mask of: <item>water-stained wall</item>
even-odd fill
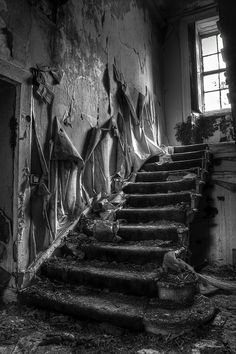
[[[29,203],[30,207],[29,217],[33,220],[35,214],[40,217],[30,227],[28,238],[24,238],[25,252],[20,269],[22,273],[41,251],[46,250],[53,240],[47,230],[44,220],[45,203],[52,188],[56,188],[55,183],[57,176],[50,172],[54,163],[58,166],[58,162],[52,162],[51,139],[53,135],[55,117],[79,155],[84,159],[86,152],[86,141],[88,132],[95,127],[103,127],[112,117],[116,117],[120,109],[117,99],[117,82],[114,78],[114,63],[129,90],[131,99],[136,107],[138,94],[149,94],[155,107],[156,138],[159,144],[164,142],[165,132],[162,101],[161,50],[162,35],[143,0],[73,0],[53,2],[49,0],[35,1],[0,0],[0,58],[30,73],[30,68],[42,69],[40,84],[34,91],[31,102],[32,114],[30,123],[27,119],[27,125],[32,124],[32,139],[31,162],[26,158],[23,166],[18,167],[26,171],[25,175],[32,191]],[[99,148],[103,159],[105,175],[107,186],[99,189],[100,181],[97,178],[96,192],[110,192],[109,178],[116,169],[114,160],[117,153],[114,139],[108,133]],[[48,173],[54,182],[48,185],[48,181],[42,184],[37,196],[34,192],[37,179]],[[22,189],[21,191],[22,203],[26,203]],[[57,200],[50,201],[56,210]],[[20,212],[22,220],[25,212]],[[21,219],[21,229],[25,227]],[[21,139],[27,138],[27,132]],[[30,79],[28,85],[33,84]],[[89,197],[93,196],[90,190]]]

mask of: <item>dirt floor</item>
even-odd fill
[[[210,297],[214,302],[217,309],[215,318],[208,324],[196,329],[189,333],[174,338],[170,336],[165,337],[143,333],[135,333],[104,323],[100,323],[81,321],[72,317],[28,307],[16,305],[5,305],[0,308],[0,354],[17,354],[30,353],[45,354],[49,353],[62,354],[76,353],[81,354],[110,354],[114,353],[131,354],[163,354],[167,353],[202,354],[209,354],[236,353],[236,294],[233,295],[222,291],[218,291]],[[222,278],[230,278],[229,273],[227,273],[227,277],[222,272]]]

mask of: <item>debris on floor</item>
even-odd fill
[[[176,354],[180,353],[189,354],[221,354],[225,353],[232,354],[236,352],[236,296],[219,290],[218,293],[211,296],[213,302],[218,310],[218,312],[214,319],[208,324],[184,334],[165,336],[134,332],[105,323],[99,323],[79,320],[70,316],[64,315],[58,313],[50,312],[24,306],[9,305],[0,310],[0,354],[21,354],[25,353],[48,354],[72,354],[76,353],[83,354],[164,354]]]

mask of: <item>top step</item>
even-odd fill
[[[175,146],[172,148],[174,149],[174,153],[179,153],[190,152],[195,151],[204,150],[208,148],[208,144],[194,144],[192,145]]]
[[[174,161],[181,161],[195,159],[204,158],[205,150],[197,150],[195,151],[184,152],[178,153],[174,152],[171,156],[171,160]],[[147,160],[146,163],[150,163],[159,162],[159,156],[153,156]]]

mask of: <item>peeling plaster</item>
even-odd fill
[[[116,99],[117,84],[113,79],[113,65],[115,57],[124,76],[132,91],[137,90],[144,93],[146,85],[154,95],[161,96],[160,79],[158,68],[159,64],[160,46],[158,36],[144,5],[141,0],[74,0],[68,1],[59,7],[56,24],[52,23],[44,17],[39,15],[27,0],[16,1],[8,0],[8,9],[11,13],[11,19],[2,14],[3,28],[7,27],[13,37],[13,56],[12,60],[22,64],[26,70],[37,65],[58,66],[63,70],[64,74],[60,84],[53,86],[54,100],[52,106],[47,106],[33,97],[33,110],[39,138],[43,150],[47,157],[49,143],[48,139],[51,119],[56,116],[62,124],[78,152],[82,153],[86,136],[91,127],[104,124],[112,116],[117,114],[118,106]],[[22,270],[27,265],[29,233],[30,214],[29,209],[29,185],[30,165],[28,156],[24,156],[19,168],[23,176],[20,182],[18,197],[18,237],[14,252],[16,260],[18,254]],[[25,125],[25,118],[20,120],[20,145],[30,139],[30,130]],[[109,93],[103,80],[105,72],[109,77]],[[154,86],[152,76],[155,71],[156,86]],[[107,147],[109,155],[112,146],[107,143]],[[4,48],[9,50],[5,39]],[[24,246],[16,250],[20,243]],[[0,0],[0,9],[4,2]],[[10,55],[8,50],[4,55]]]

